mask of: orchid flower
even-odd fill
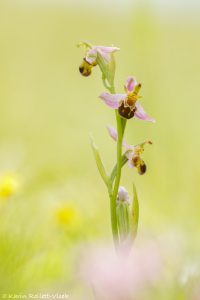
[[[151,122],[155,122],[155,120],[149,116],[147,114],[139,103],[138,100],[140,97],[138,94],[141,88],[141,84],[136,82],[135,78],[131,77],[128,77],[128,78],[125,85],[125,92],[127,93],[121,94],[115,94],[103,93],[99,96],[101,100],[103,100],[106,105],[113,109],[118,109],[119,115],[125,119],[129,119],[135,117],[142,120]]]
[[[129,145],[124,139],[122,143],[122,144],[125,149],[125,154],[128,160],[128,165],[131,169],[132,168],[136,167],[138,171],[139,174],[142,175],[145,173],[147,168],[145,162],[141,159],[140,155],[143,153],[145,144],[152,144],[152,142],[148,140],[145,141],[137,145]],[[111,137],[113,140],[117,141],[118,137],[117,131],[113,127],[109,126],[107,126],[108,132]]]
[[[93,46],[85,42],[81,42],[79,45],[79,46],[83,46],[82,45],[86,47],[86,53],[82,63],[79,68],[80,73],[84,76],[86,76],[86,77],[90,75],[92,71],[92,67],[96,66],[97,64],[97,58],[99,54],[103,60],[105,64],[108,64],[111,59],[111,53],[113,53],[119,50],[121,50],[120,49],[116,47],[98,46]]]

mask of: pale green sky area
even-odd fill
[[[130,7],[137,6],[147,6],[152,7],[156,9],[163,10],[169,9],[172,10],[177,8],[186,9],[184,8],[189,9],[189,8],[193,9],[200,8],[200,1],[198,0],[108,0],[73,0],[9,0],[8,2],[23,4],[30,5],[71,5],[75,6],[104,7],[111,7],[115,9],[122,8],[126,9]]]

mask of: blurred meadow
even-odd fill
[[[109,201],[106,190],[96,168],[89,141],[89,134],[92,133],[109,171],[115,162],[115,145],[106,132],[106,124],[116,125],[113,111],[106,108],[98,98],[99,94],[105,90],[102,84],[98,68],[94,68],[92,76],[85,78],[80,75],[78,68],[81,63],[84,51],[75,46],[80,40],[87,40],[94,44],[115,45],[121,49],[115,56],[117,64],[116,79],[116,90],[121,93],[126,77],[133,74],[142,84],[142,102],[147,112],[156,119],[155,125],[131,119],[128,123],[126,138],[131,145],[147,139],[153,140],[153,145],[146,148],[143,156],[149,170],[143,177],[125,166],[123,170],[122,182],[132,193],[132,181],[136,183],[140,204],[140,214],[139,235],[141,239],[164,239],[172,251],[174,260],[184,268],[183,263],[197,265],[196,261],[200,261],[199,253],[200,247],[199,235],[200,189],[199,135],[200,121],[199,115],[200,105],[199,95],[200,61],[200,25],[198,4],[192,1],[190,6],[161,1],[113,2],[107,3],[95,1],[22,1],[0,0],[0,177],[12,175],[16,183],[12,183],[14,191],[11,195],[3,193],[0,201],[0,293],[55,292],[65,292],[75,296],[79,288],[76,281],[76,268],[79,249],[100,241],[112,241],[109,214]],[[159,294],[158,299],[187,299],[188,291],[180,293],[178,279],[167,292]],[[168,278],[177,272],[172,266],[169,270]]]

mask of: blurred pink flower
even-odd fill
[[[196,285],[192,293],[192,295],[191,299],[194,300],[200,300],[200,283],[198,287],[198,285]]]
[[[81,266],[81,274],[88,284],[92,286],[97,297],[97,299],[112,300],[124,300],[133,299],[145,288],[152,285],[159,277],[161,270],[161,259],[157,247],[153,244],[149,244],[144,247],[134,248],[132,254],[128,255],[124,251],[116,254],[113,248],[97,248],[88,253]]]
[[[133,145],[129,145],[124,139],[122,143],[122,144],[125,149],[125,154],[128,159],[128,166],[131,168],[137,167],[139,174],[143,175],[146,171],[146,166],[144,162],[141,158],[140,155],[143,153],[145,144],[152,144],[152,142],[148,140],[144,141],[144,142],[139,144],[135,146]],[[116,141],[117,141],[118,137],[118,135],[116,129],[111,126],[107,126],[108,132],[112,139]]]
[[[126,93],[122,94],[115,94],[103,93],[99,96],[101,100],[103,100],[106,105],[113,109],[118,109],[119,114],[124,118],[129,119],[134,117],[134,116],[139,119],[146,121],[155,122],[155,120],[149,116],[147,114],[139,103],[138,100],[140,97],[138,94],[141,87],[141,83],[137,84],[136,80],[132,77],[128,77],[128,78],[125,85],[125,89]]]

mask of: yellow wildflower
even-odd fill
[[[78,210],[75,205],[71,204],[65,204],[56,209],[55,215],[56,217],[57,222],[70,228],[75,228],[79,226],[80,222],[80,215]]]
[[[0,176],[0,198],[4,198],[4,199],[8,198],[16,193],[17,190],[19,186],[19,182],[17,177],[16,174],[12,173],[5,173]]]

